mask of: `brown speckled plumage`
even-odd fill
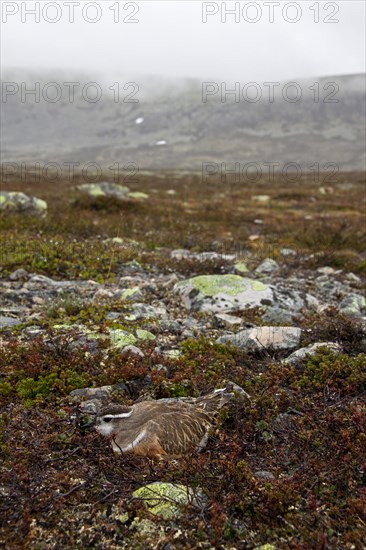
[[[97,416],[96,427],[102,434],[111,437],[113,448],[116,452],[132,452],[136,454],[153,458],[181,455],[198,448],[203,448],[207,441],[207,434],[220,408],[230,400],[233,394],[222,389],[214,393],[198,398],[183,398],[154,400],[138,402],[130,407],[115,405],[104,407]]]

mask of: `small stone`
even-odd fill
[[[84,184],[77,186],[76,189],[82,193],[92,198],[105,197],[112,197],[116,199],[123,200],[127,200],[130,191],[128,187],[122,186],[114,183],[106,182],[99,182],[101,183]]]
[[[121,329],[117,329],[115,330],[111,330],[110,333],[110,338],[112,345],[116,347],[118,349],[122,349],[128,345],[132,345],[136,342],[137,338],[132,334],[128,333],[128,332]]]
[[[249,271],[248,267],[247,266],[244,262],[239,262],[234,265],[235,272],[236,270],[239,274],[241,273],[245,273]]]
[[[168,357],[169,358],[174,360],[179,358],[181,354],[181,351],[176,349],[171,349],[173,350],[168,350],[164,352],[164,356]]]
[[[346,274],[346,278],[347,280],[352,282],[359,283],[361,282],[361,278],[353,273],[351,272],[350,272]]]
[[[125,356],[132,355],[137,356],[141,358],[144,358],[145,356],[144,352],[139,348],[137,346],[131,345],[127,345],[127,346],[123,348],[122,353],[123,358]]]
[[[294,250],[290,248],[283,248],[280,250],[280,254],[285,257],[288,256],[296,256],[297,254],[298,253]]]
[[[341,270],[336,270],[333,268],[329,266],[325,266],[320,268],[319,269],[318,267],[317,272],[323,275],[333,275],[341,272]]]
[[[129,288],[122,291],[121,294],[121,298],[125,299],[126,300],[132,300],[141,299],[142,297],[142,293],[139,287],[132,287],[134,288]]]
[[[120,318],[121,317],[121,313],[116,311],[111,311],[113,312],[108,312],[106,315],[106,319],[112,321],[114,321]]]
[[[35,338],[40,335],[45,333],[45,330],[40,327],[36,325],[32,325],[25,328],[22,332],[22,334],[29,338]]]
[[[185,249],[178,249],[171,251],[170,256],[172,259],[181,260],[185,258],[188,258],[191,254],[189,250]]]
[[[268,203],[271,199],[272,198],[268,195],[255,195],[251,197],[254,201],[262,203]]]
[[[262,274],[271,273],[279,269],[280,266],[277,262],[270,258],[266,258],[255,270],[255,274],[256,273]]]
[[[265,470],[259,470],[254,473],[254,477],[258,478],[256,479],[261,479],[269,481],[272,481],[276,479],[274,475],[270,472]]]
[[[13,281],[26,280],[28,277],[28,272],[24,269],[21,268],[16,270],[9,275],[9,279]]]
[[[19,320],[14,318],[0,315],[0,329],[2,329],[8,327],[13,327],[18,325],[21,324],[22,321]]]
[[[217,320],[220,325],[225,326],[230,326],[228,327],[240,325],[242,322],[242,318],[228,314],[223,313],[221,314],[215,314],[214,318]]]
[[[111,392],[112,392],[113,388],[112,386],[102,386],[95,388],[84,388],[76,389],[70,392],[70,397],[86,397],[89,399],[102,399],[110,396]],[[84,409],[86,410],[89,408],[85,402]]]

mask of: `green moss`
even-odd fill
[[[74,389],[85,386],[86,380],[84,376],[69,369],[67,369],[61,373],[55,372],[42,376],[42,375],[35,379],[29,377],[21,379],[16,385],[16,392],[18,397],[28,403],[49,397],[52,393],[58,393],[62,395],[65,395]]]
[[[343,394],[366,390],[366,354],[360,354],[354,358],[344,354],[335,354],[328,350],[324,349],[313,356],[308,358],[303,371],[296,383],[299,387],[311,391],[337,391]]]
[[[13,386],[7,381],[0,381],[0,395],[4,397],[7,397],[12,394],[13,390]]]

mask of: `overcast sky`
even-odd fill
[[[224,78],[236,81],[261,81],[357,73],[365,72],[365,0],[353,0],[317,2],[305,0],[294,2],[281,1],[279,6],[270,7],[263,2],[241,2],[236,17],[228,14],[225,22],[220,2],[146,0],[127,3],[104,0],[93,2],[81,0],[74,3],[74,22],[69,22],[72,1],[40,2],[40,21],[35,23],[35,16],[25,11],[34,7],[37,2],[2,2],[1,68],[24,67],[32,70],[42,68],[82,70],[87,73],[104,72],[111,78],[120,75],[150,74],[175,77]],[[226,8],[234,8],[235,2],[226,2]],[[50,4],[46,12],[42,14],[45,4]],[[218,13],[207,14],[205,23],[204,14],[209,11]],[[123,19],[138,21],[131,24]],[[331,23],[325,19],[340,21]],[[99,18],[94,24],[90,21]]]

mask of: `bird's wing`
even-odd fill
[[[171,454],[180,454],[194,448],[198,447],[211,425],[209,416],[203,412],[194,411],[174,411],[161,414],[160,419],[152,420],[147,423],[147,427],[151,430],[156,433],[160,444],[166,453]]]

